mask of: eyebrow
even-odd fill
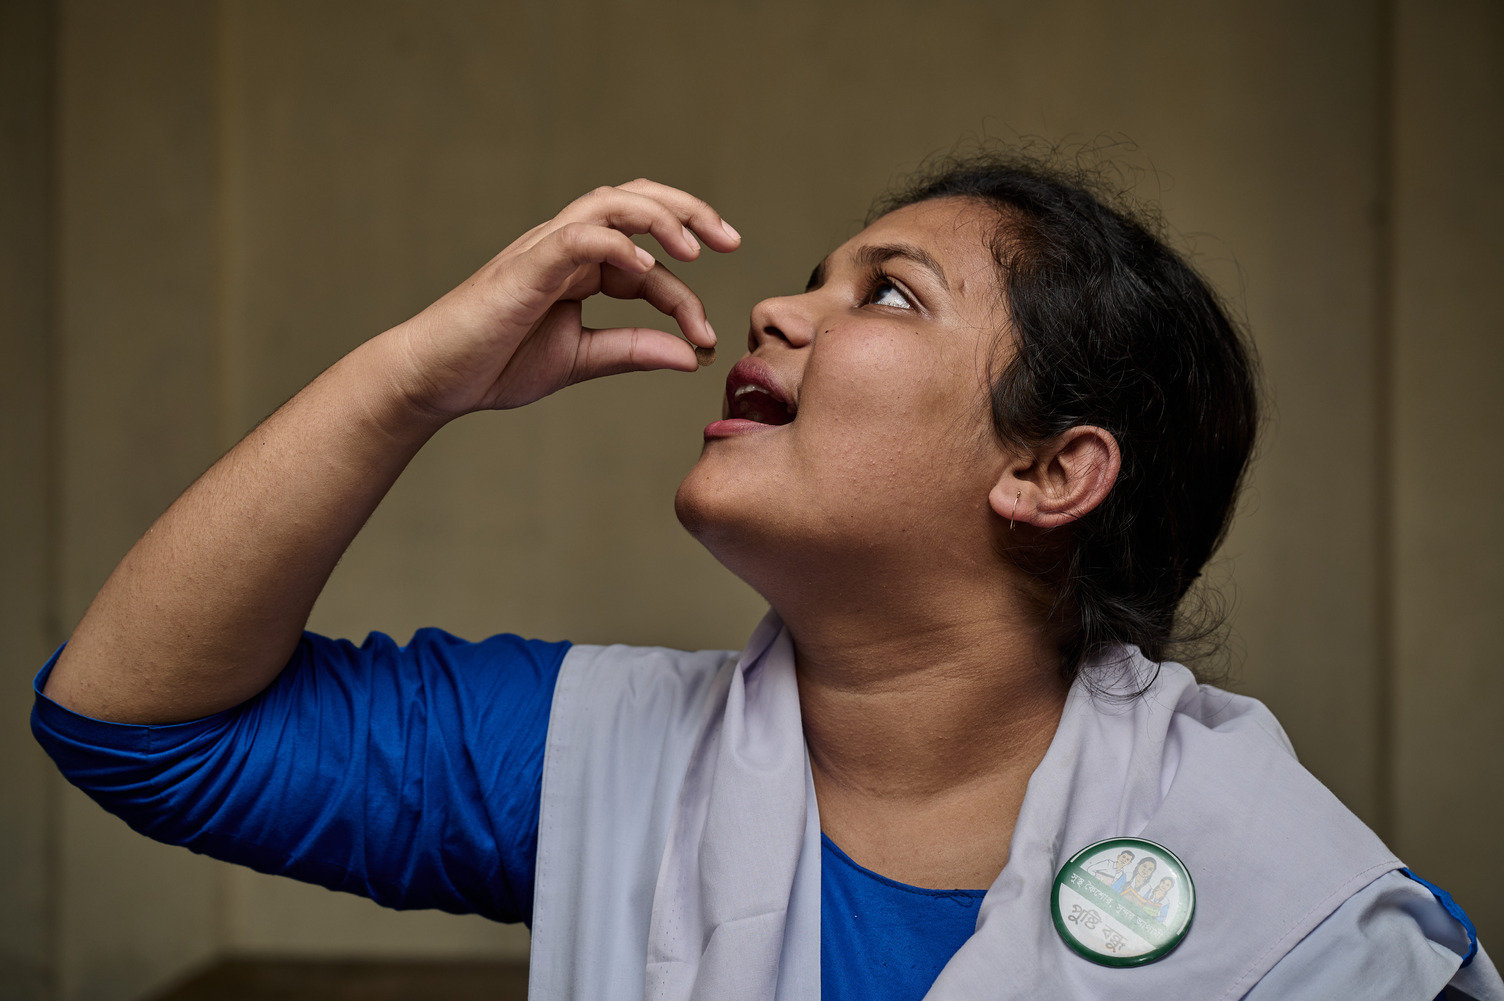
[[[949,282],[939,262],[922,248],[911,244],[878,244],[861,246],[853,254],[855,264],[866,267],[875,267],[895,258],[911,260],[932,272],[944,288],[950,288]],[[830,258],[826,257],[813,269],[805,290],[811,291],[824,285],[828,274]]]

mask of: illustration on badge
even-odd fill
[[[1068,946],[1088,960],[1107,966],[1132,966],[1157,961],[1170,953],[1184,938],[1194,912],[1194,886],[1182,861],[1165,847],[1145,839],[1124,837],[1100,841],[1079,851],[1064,864],[1056,878],[1051,903],[1055,927]]]

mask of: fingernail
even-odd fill
[[[721,225],[728,236],[735,240],[740,241],[741,237],[737,230],[724,220],[722,220]]]
[[[688,227],[682,227],[684,236],[695,250],[700,250],[700,244]]]
[[[636,254],[638,259],[645,268],[651,269],[656,263],[655,259],[651,253],[644,248],[638,247]]]

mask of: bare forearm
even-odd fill
[[[187,490],[131,550],[93,601],[48,680],[46,695],[76,712],[120,722],[164,723],[199,717],[235,705],[263,689],[287,662],[316,599],[338,559],[410,459],[442,422],[418,416],[392,387],[387,356],[391,339],[377,338],[337,363],[258,427]]]

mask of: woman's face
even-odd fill
[[[1146,859],[1141,861],[1136,869],[1132,884],[1135,889],[1144,886],[1147,882],[1156,866],[1155,860],[1151,859]]]
[[[987,498],[1006,458],[989,424],[988,381],[1005,321],[995,262],[988,243],[996,228],[996,213],[975,202],[954,198],[920,202],[880,218],[821,262],[803,293],[764,300],[751,311],[750,360],[743,358],[728,379],[727,421],[711,423],[700,459],[680,486],[675,506],[682,522],[716,557],[775,602],[784,584],[907,572],[923,566],[949,566],[956,573],[994,559],[989,534],[995,527]]]

